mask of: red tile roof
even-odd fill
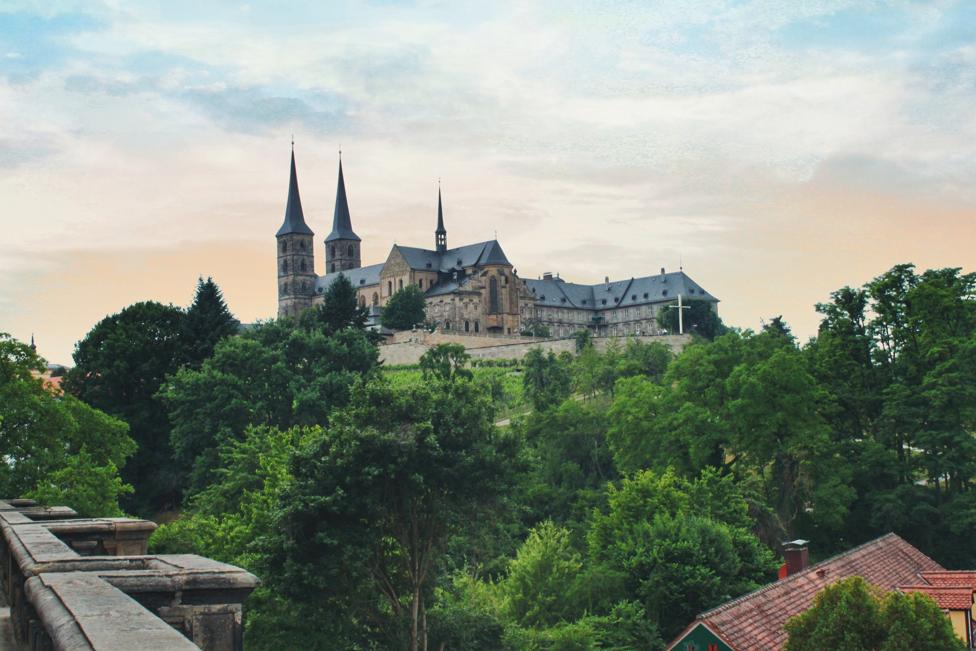
[[[968,586],[944,586],[922,585],[902,585],[897,588],[904,593],[919,593],[927,595],[933,599],[942,610],[956,610],[969,611],[973,605],[973,588]]]
[[[933,586],[968,586],[976,591],[976,571],[954,570],[947,570],[943,571],[934,571],[922,572],[921,575],[925,582]]]
[[[869,583],[889,592],[900,585],[922,583],[918,573],[946,571],[939,564],[895,534],[891,533],[815,565],[700,615],[668,648],[672,649],[695,626],[703,622],[736,651],[779,651],[785,644],[787,636],[784,626],[787,620],[811,607],[816,594],[828,585],[850,576],[861,576]]]

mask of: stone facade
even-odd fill
[[[715,310],[718,301],[681,271],[656,275],[591,285],[569,283],[548,273],[538,279],[521,279],[496,239],[449,249],[440,192],[433,250],[394,245],[383,263],[362,267],[360,254],[361,242],[352,227],[341,162],[332,229],[325,241],[325,276],[315,275],[311,229],[305,224],[300,202],[293,153],[290,185],[285,220],[277,235],[278,243],[279,316],[297,316],[303,309],[323,301],[326,289],[342,273],[356,289],[360,306],[381,309],[395,293],[413,284],[425,294],[427,322],[439,331],[476,335],[516,335],[536,325],[544,326],[552,337],[565,337],[583,328],[597,336],[610,337],[666,334],[657,325],[658,314],[680,299],[709,301]]]

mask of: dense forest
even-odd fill
[[[322,306],[288,319],[239,328],[212,281],[200,281],[194,303],[185,309],[146,301],[104,319],[79,343],[60,398],[34,377],[42,364],[27,347],[0,336],[0,438],[7,463],[0,480],[6,495],[33,495],[95,516],[126,512],[167,521],[150,540],[153,552],[194,552],[246,567],[264,581],[246,604],[247,648],[370,649],[659,649],[699,612],[776,579],[780,541],[804,537],[821,559],[893,530],[949,568],[976,568],[976,438],[976,274],[898,266],[861,287],[843,287],[816,308],[823,318],[815,338],[799,343],[781,317],[773,317],[758,331],[728,328],[710,312],[696,307],[696,338],[677,356],[665,345],[623,341],[599,353],[585,333],[577,337],[577,355],[534,352],[516,363],[473,364],[459,345],[432,348],[417,367],[384,367],[349,282],[333,282]]]

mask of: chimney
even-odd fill
[[[546,280],[552,280],[553,276],[552,272],[544,272],[543,275],[543,279]]]
[[[660,272],[663,277],[666,273],[665,269],[666,268],[662,267]]]
[[[804,570],[808,566],[809,560],[808,549],[807,545],[809,541],[800,539],[783,542],[783,547],[785,576],[790,576]]]
[[[607,290],[609,290],[610,284],[609,277],[607,276],[605,276],[605,286]]]

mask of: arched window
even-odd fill
[[[401,278],[402,279],[398,279],[398,291],[403,289],[403,279]]]
[[[333,245],[331,246],[330,247],[330,258],[335,258],[335,246]]]
[[[303,252],[305,249],[305,242],[304,240],[300,240],[299,243],[299,247]]]
[[[378,306],[379,302],[379,297],[378,295],[375,291],[372,296],[372,305],[374,306]]]
[[[489,313],[499,313],[499,306],[498,283],[496,277],[491,277],[489,285],[490,294],[489,299]]]
[[[470,325],[469,321],[465,321],[464,324],[464,328],[465,332],[469,332],[470,330]]]
[[[281,244],[281,253],[287,253],[287,241],[282,241]]]
[[[349,245],[347,250],[347,254],[350,258],[354,257],[354,247],[351,245]]]
[[[422,278],[418,280],[418,287],[421,289],[423,289],[423,280]]]
[[[282,264],[282,273],[288,274],[288,261],[283,259]]]
[[[360,308],[365,308],[366,304],[366,299],[364,295],[360,295],[359,298],[359,304]]]
[[[388,280],[388,296],[391,296],[393,293],[393,283],[391,279],[389,282]]]
[[[450,330],[451,328],[451,322],[450,320],[446,320],[444,326],[444,330]]]
[[[308,271],[307,270],[306,260],[304,258],[302,259],[301,260],[300,267],[302,272]]]
[[[476,320],[474,323],[474,329],[475,333],[481,332],[480,331],[480,326],[479,321]]]
[[[287,282],[283,284],[283,292],[286,296],[289,292],[289,282],[288,284]]]

